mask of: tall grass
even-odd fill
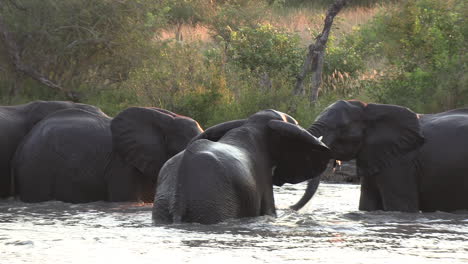
[[[268,23],[280,28],[287,29],[285,31],[297,33],[301,38],[303,44],[306,45],[310,44],[318,33],[322,30],[326,9],[321,5],[316,6],[312,5],[307,6],[278,8],[274,8],[267,12],[268,16],[264,18],[263,23]],[[352,32],[353,28],[359,25],[367,23],[371,19],[383,8],[387,7],[390,4],[381,4],[370,7],[352,7],[346,8],[340,12],[335,21],[333,31],[335,36],[340,36]],[[207,42],[213,41],[209,28],[201,24],[193,25],[189,23],[182,25],[181,29],[183,41],[190,42],[198,41]],[[162,31],[159,40],[168,40],[175,39],[177,28],[178,27],[174,26]]]

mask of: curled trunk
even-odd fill
[[[304,194],[298,202],[290,207],[292,209],[297,211],[307,204],[312,198],[315,194],[317,190],[320,183],[320,177],[316,177],[309,180]],[[307,130],[307,131],[316,137],[319,137],[323,135],[323,133],[325,126],[319,121],[317,121],[313,124]]]
[[[320,177],[316,177],[309,180],[309,181],[305,192],[301,199],[295,204],[289,207],[292,209],[296,211],[297,211],[307,204],[314,195],[316,192],[320,183]]]

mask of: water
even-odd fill
[[[359,185],[322,184],[316,196],[305,208],[296,213],[286,208],[298,200],[306,186],[302,184],[275,189],[278,218],[262,217],[230,221],[210,226],[195,224],[185,224],[166,226],[151,226],[151,204],[121,203],[96,203],[77,205],[58,202],[27,204],[10,200],[0,202],[0,264],[26,263],[160,263],[157,261],[169,261],[173,263],[200,263],[215,262],[224,264],[233,263],[397,263],[405,261],[416,263],[468,263],[468,212],[453,214],[439,212],[435,213],[415,214],[388,212],[358,212]]]

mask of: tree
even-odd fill
[[[183,38],[181,30],[183,25],[189,23],[193,25],[203,21],[211,12],[209,11],[213,9],[211,2],[208,0],[174,0],[168,2],[169,11],[168,13],[169,23],[176,25],[176,32],[175,37],[177,41],[183,41]]]
[[[304,80],[310,70],[312,74],[312,85],[310,98],[311,102],[315,102],[317,99],[320,86],[322,82],[321,76],[323,69],[323,65],[325,54],[325,50],[326,46],[333,22],[334,18],[347,3],[347,0],[336,0],[328,9],[324,23],[324,27],[321,33],[316,38],[316,42],[308,46],[308,53],[305,59],[301,72],[297,76],[294,92],[295,95],[305,95]]]
[[[155,29],[160,28],[164,25],[166,15],[161,13],[166,11],[158,1],[148,0],[95,1],[81,0],[45,0],[41,1],[31,0],[0,0],[0,60],[0,65],[11,65],[12,75],[21,74],[61,93],[67,98],[73,100],[78,100],[77,90],[81,87],[102,87],[107,85],[121,82],[128,78],[129,71],[140,64],[149,53],[151,42],[155,35]]]

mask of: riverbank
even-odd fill
[[[360,180],[356,173],[356,165],[354,160],[348,162],[344,162],[340,165],[333,167],[334,162],[330,162],[326,170],[321,177],[321,181],[329,183],[346,183],[359,184]]]

